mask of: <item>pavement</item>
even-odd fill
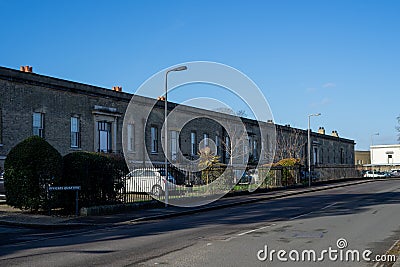
[[[170,206],[165,208],[141,209],[112,215],[90,216],[83,216],[79,217],[71,216],[50,216],[30,213],[14,209],[4,203],[0,203],[0,225],[16,226],[33,228],[50,229],[64,229],[97,226],[103,226],[122,225],[127,223],[142,222],[186,215],[235,206],[257,202],[266,200],[275,199],[324,190],[365,183],[373,182],[375,180],[365,180],[363,179],[316,186],[309,188],[299,188],[271,191],[264,193],[256,193],[245,195],[222,198],[217,201],[204,206],[187,208]]]
[[[308,188],[296,188],[281,190],[271,191],[264,193],[259,193],[223,198],[211,204],[200,207],[186,208],[174,207],[146,209],[137,210],[118,214],[97,216],[83,216],[79,217],[71,216],[50,216],[34,214],[14,209],[0,202],[0,225],[16,226],[43,229],[70,229],[90,227],[95,227],[114,226],[158,220],[171,217],[181,216],[241,205],[263,201],[276,199],[304,194],[310,192],[314,192],[360,184],[371,183],[378,180],[369,180],[362,179],[358,180],[337,182],[332,184],[319,185]],[[396,259],[398,260],[391,266],[396,267],[400,267],[400,259]]]

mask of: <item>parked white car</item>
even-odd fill
[[[168,184],[165,177],[165,173],[164,169],[150,168],[139,168],[141,169],[136,169],[129,173],[125,178],[126,192],[129,193],[149,193],[155,196],[161,196],[165,192],[166,184],[168,185],[168,191],[172,191],[176,190],[176,181],[174,177],[168,172]]]
[[[391,176],[394,177],[400,177],[400,170],[394,169],[392,170],[391,171]]]
[[[373,173],[373,171],[366,171],[364,175],[364,177],[368,178],[371,177],[379,178],[386,177],[386,174],[382,172],[376,171]]]

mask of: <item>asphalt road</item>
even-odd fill
[[[300,254],[305,250],[315,250],[319,257],[322,250],[330,248],[338,250],[337,239],[344,238],[348,246],[340,250],[345,254],[347,250],[372,250],[371,259],[376,255],[384,254],[400,238],[400,180],[388,180],[310,193],[280,199],[272,200],[185,216],[155,221],[86,230],[65,231],[51,232],[18,228],[1,228],[0,266],[158,266],[338,266],[375,266],[375,262],[360,262],[330,261],[326,254],[323,262],[280,262],[275,252],[272,263],[269,258],[261,262],[257,257],[258,252],[267,246],[269,250],[284,250],[289,252],[296,249]]]

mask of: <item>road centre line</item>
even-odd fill
[[[265,229],[266,228],[273,226],[277,225],[276,224],[273,224],[269,225],[258,228],[251,230],[238,234],[237,235],[237,236],[241,236],[254,232]]]
[[[291,218],[288,220],[294,220],[308,215],[316,212],[315,210],[310,212],[302,214],[301,214],[297,216]],[[316,210],[318,211],[327,209],[339,203],[340,202],[335,202],[333,203],[332,203],[321,208],[322,209]]]
[[[272,226],[273,226],[277,225],[275,223],[273,224],[257,228],[244,232],[237,234],[237,236],[241,236],[258,231],[268,228]],[[294,220],[298,218],[300,218],[313,213],[316,212],[315,210],[313,211],[296,216],[289,219],[287,220]],[[335,202],[325,206],[318,210],[324,210],[329,208],[339,203],[340,202]]]

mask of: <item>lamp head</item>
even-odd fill
[[[187,70],[187,66],[180,66],[175,68],[174,68],[168,71],[182,71]]]

